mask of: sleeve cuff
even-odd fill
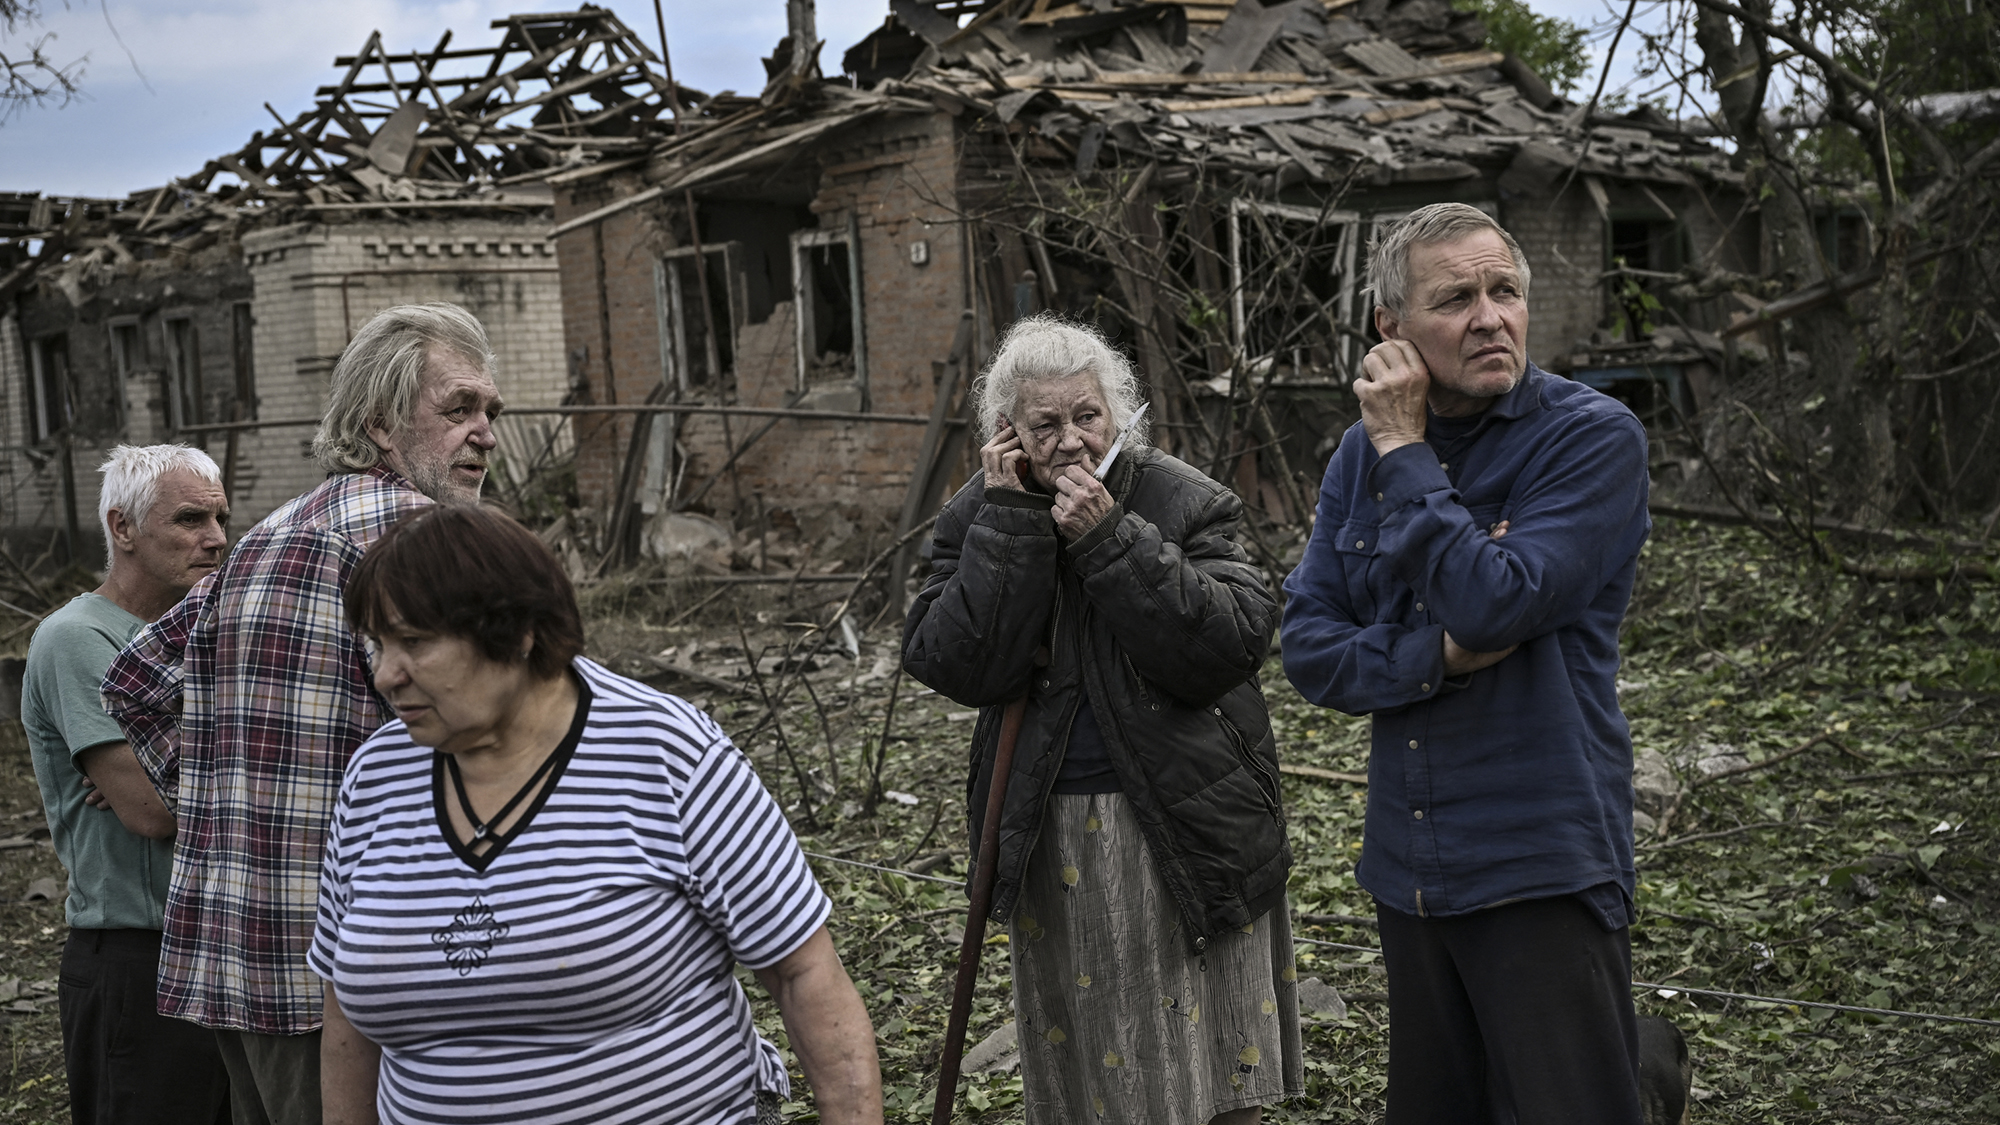
[[[996,506],[1046,511],[1053,507],[1053,498],[1006,486],[988,485],[984,491],[985,502]]]
[[[1073,557],[1080,557],[1116,534],[1118,528],[1126,513],[1122,505],[1115,503],[1110,511],[1093,527],[1068,548]]]
[[[1435,452],[1427,443],[1417,442],[1394,450],[1379,459],[1369,474],[1369,491],[1384,513],[1431,493],[1452,489],[1453,485],[1437,460]]]

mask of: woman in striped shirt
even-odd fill
[[[790,1087],[777,1048],[757,1035],[733,966],[745,964],[774,996],[824,1122],[881,1122],[880,1080],[870,1021],[824,927],[830,909],[781,814],[740,753],[706,714],[583,659],[581,619],[562,567],[538,538],[504,515],[468,506],[437,506],[406,518],[372,547],[345,589],[347,617],[368,643],[376,686],[398,713],[350,761],[327,840],[311,966],[326,982],[322,1080],[326,1122],[770,1122]]]

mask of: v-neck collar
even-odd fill
[[[560,783],[579,743],[587,718],[592,697],[590,687],[584,677],[571,669],[568,674],[573,677],[578,692],[575,712],[569,730],[552,754],[553,764],[542,787],[516,822],[506,832],[487,836],[492,845],[482,854],[474,852],[472,844],[459,840],[451,825],[445,803],[446,767],[443,752],[433,750],[432,787],[433,811],[438,829],[453,853],[476,872],[484,873],[492,863],[531,823]],[[467,809],[467,821],[471,821],[471,811]]]

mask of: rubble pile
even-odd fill
[[[655,194],[778,169],[832,129],[883,113],[942,111],[1006,131],[1039,163],[1087,175],[1107,165],[1157,166],[1155,187],[1170,187],[1196,174],[1235,175],[1268,195],[1307,181],[1380,185],[1450,181],[1504,169],[1503,190],[1539,191],[1572,174],[1678,186],[1700,181],[1742,184],[1727,155],[1648,107],[1623,116],[1588,114],[1557,96],[1520,59],[1484,49],[1484,23],[1440,0],[1117,0],[1007,0],[981,9],[961,27],[962,13],[916,0],[894,0],[886,23],[842,56],[853,85],[828,81],[787,100],[767,97],[696,137],[661,147],[649,172]],[[1001,151],[987,162],[996,181],[1015,175],[1011,155]]]

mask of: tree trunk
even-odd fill
[[[1746,189],[1759,199],[1764,244],[1769,255],[1765,269],[1795,288],[1826,279],[1829,273],[1819,242],[1814,219],[1787,146],[1762,110],[1771,64],[1762,35],[1745,27],[1739,40],[1735,21],[1704,8],[1697,11],[1695,37],[1713,82],[1748,73],[1716,91],[1724,118],[1747,159]],[[1881,518],[1891,504],[1895,475],[1895,450],[1891,432],[1889,403],[1880,386],[1863,376],[1857,327],[1843,300],[1794,317],[1789,326],[1790,339],[1808,360],[1807,379],[1825,398],[1833,456],[1825,462],[1803,450],[1806,465],[1828,464],[1839,474],[1810,491],[1830,499],[1844,518]],[[1749,0],[1746,7],[1767,15],[1769,3]],[[1773,356],[1784,379],[1783,356]]]

